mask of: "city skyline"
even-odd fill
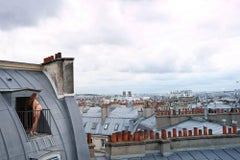
[[[110,1],[102,0],[94,1],[60,0],[33,2],[24,0],[16,1],[11,0],[5,2],[1,0],[0,15],[0,60],[17,61],[23,62],[42,63],[44,58],[58,52],[62,52],[63,57],[71,57],[75,58],[74,65],[75,93],[119,94],[123,91],[132,91],[132,93],[168,93],[173,90],[212,91],[219,91],[239,89],[240,84],[236,82],[240,80],[238,73],[240,69],[238,57],[240,37],[240,24],[238,19],[240,2],[236,0],[199,0],[195,1],[187,0],[180,1],[174,0],[122,0]]]

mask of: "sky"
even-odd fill
[[[203,91],[219,91],[240,89],[240,83],[236,83],[240,78],[240,65],[239,61],[240,55],[240,0],[234,0],[111,0],[43,0],[39,1],[29,0],[0,0],[0,60],[14,61],[41,64],[44,58],[61,51],[63,57],[74,57],[74,79],[75,93],[120,94],[124,91],[132,91],[132,93],[167,93],[171,91],[190,89],[194,92]]]

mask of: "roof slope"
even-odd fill
[[[240,146],[233,148],[211,149],[201,150],[184,151],[180,151],[176,152],[169,156],[165,156],[165,157],[160,154],[147,154],[143,157],[126,158],[118,159],[119,160],[239,160],[240,156]],[[107,160],[107,158],[105,157],[96,157],[96,160]]]
[[[10,69],[0,69],[0,139],[0,159],[16,159],[21,160],[38,151],[46,149],[51,150],[45,142],[39,147],[34,146],[29,141],[26,133],[19,120],[15,111],[15,97],[29,97],[31,91],[39,91],[39,101],[44,109],[50,109],[51,117],[51,130],[54,147],[62,151],[61,153],[62,159],[76,159],[85,160],[90,158],[86,137],[82,124],[81,116],[78,110],[76,102],[73,96],[66,97],[58,100],[52,85],[46,75],[40,71],[34,71]]]

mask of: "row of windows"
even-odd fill
[[[98,123],[97,122],[93,122],[91,128],[91,129],[95,130],[97,127]],[[114,131],[117,131],[118,129],[120,124],[118,123],[116,123],[114,127]],[[111,123],[105,123],[104,126],[104,130],[107,130],[110,124]],[[86,127],[87,123],[86,121],[84,124],[84,129]]]

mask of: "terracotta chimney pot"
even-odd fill
[[[188,130],[188,136],[192,136],[192,130]]]
[[[173,137],[176,138],[177,136],[177,129],[175,128],[173,128]]]
[[[156,133],[155,138],[157,140],[160,138],[159,133]]]
[[[223,133],[222,131],[223,134],[227,134],[227,132],[226,125],[223,125],[222,128]]]
[[[171,138],[171,131],[168,131],[168,138]]]
[[[233,131],[233,134],[237,134],[237,125],[233,125],[232,127]]]

